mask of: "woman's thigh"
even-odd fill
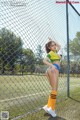
[[[48,70],[45,74],[51,86],[50,80],[50,76],[49,78]]]
[[[53,90],[57,90],[58,86],[58,80],[59,72],[56,68],[54,71],[54,73],[52,69],[51,69],[47,72],[49,72],[50,79],[50,83]]]

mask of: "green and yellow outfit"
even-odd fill
[[[52,63],[56,61],[60,61],[60,58],[58,54],[57,55],[57,51],[50,51],[47,55],[47,56],[50,60],[51,63],[52,61]],[[60,66],[59,65],[54,63],[53,65],[57,68],[56,69],[60,70]]]

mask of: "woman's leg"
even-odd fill
[[[51,84],[50,77],[48,72],[48,70],[45,74],[51,86]]]
[[[58,86],[58,80],[59,72],[56,68],[54,71],[54,72],[51,70],[53,69],[49,70],[48,75],[49,73],[50,82],[52,90],[56,90],[57,92]]]
[[[48,74],[49,74],[50,82],[52,89],[52,91],[49,97],[48,102],[48,107],[51,107],[54,111],[55,107],[56,99],[57,94],[58,82],[58,78],[59,72],[56,68],[53,72],[52,69],[49,69]]]

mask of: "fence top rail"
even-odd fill
[[[80,15],[80,14],[76,9],[69,1],[70,0],[66,0],[68,1],[70,5],[78,15],[79,17]]]

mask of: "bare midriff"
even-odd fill
[[[54,61],[56,62],[52,62],[52,64],[56,64],[60,66],[60,61]]]

